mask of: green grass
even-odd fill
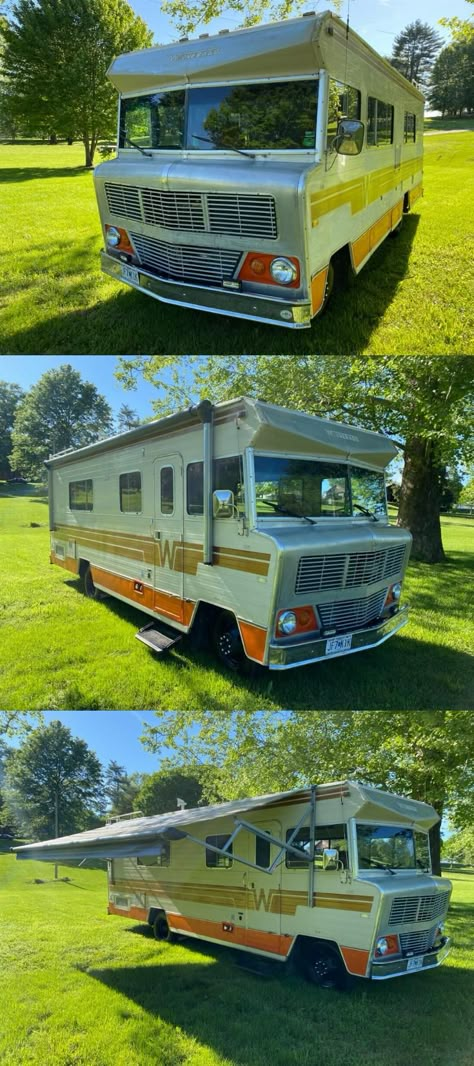
[[[457,117],[436,117],[425,117],[424,122],[424,128],[425,132],[438,131],[451,131],[474,130],[474,116],[465,116],[461,118]]]
[[[2,220],[3,272],[0,282],[1,330],[0,353],[115,354],[266,353],[373,354],[470,354],[474,352],[472,306],[469,296],[473,254],[466,239],[466,220],[470,217],[474,196],[473,139],[471,133],[427,137],[425,159],[425,197],[406,218],[399,238],[385,241],[359,277],[335,294],[326,314],[314,322],[310,330],[295,332],[161,304],[99,273],[101,236],[91,173],[82,169],[83,153],[81,145],[0,145],[3,215]]]
[[[176,945],[154,942],[145,926],[106,914],[106,877],[102,872],[60,867],[59,876],[69,875],[72,883],[52,882],[53,868],[48,863],[18,862],[12,855],[0,854],[1,974],[0,1058],[3,1066],[41,1066],[45,1061],[60,1066],[270,1066],[388,1066],[468,1066],[471,1061],[474,952],[469,922],[474,916],[474,875],[453,873],[454,899],[447,926],[455,946],[440,969],[383,984],[359,982],[349,994],[314,989],[297,976],[256,977],[238,968],[232,952],[189,940]],[[34,878],[45,879],[43,884],[32,884]]]
[[[83,597],[75,576],[49,563],[48,509],[45,497],[28,495],[32,490],[4,487],[0,502],[0,630],[0,709],[167,709],[171,708],[246,709],[469,709],[473,704],[474,682],[469,623],[472,606],[470,587],[474,565],[474,521],[447,517],[442,520],[447,562],[435,565],[410,563],[403,596],[412,606],[411,622],[405,629],[377,649],[279,674],[262,670],[251,680],[228,674],[211,655],[195,651],[185,639],[165,659],[158,659],[133,637],[146,620],[138,610],[112,598],[97,603]]]

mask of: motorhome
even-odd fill
[[[408,621],[408,605],[401,605],[401,591],[411,543],[409,531],[389,525],[383,469],[396,454],[395,445],[383,435],[246,397],[212,405],[207,399],[198,406],[82,448],[52,457],[48,462],[52,562],[81,577],[86,595],[97,599],[108,593],[136,606],[153,619],[136,635],[157,652],[169,650],[183,634],[191,631],[196,642],[209,638],[221,661],[232,670],[247,669],[250,662],[281,670],[375,647],[399,631]]]
[[[387,235],[399,231],[403,217],[422,192],[423,98],[420,92],[335,15],[310,13],[301,17],[232,32],[227,31],[118,56],[107,73],[119,94],[117,155],[95,169],[95,182],[103,234],[102,269],[111,277],[164,302],[296,329],[307,328],[326,304],[332,290],[335,268],[358,274]]]
[[[150,923],[158,939],[169,939],[179,934],[233,947],[259,957],[302,967],[308,978],[319,985],[343,987],[351,975],[380,981],[440,966],[451,947],[443,928],[452,888],[448,879],[431,875],[429,829],[440,820],[432,806],[352,781],[345,781],[120,822],[86,832],[13,849],[19,858],[64,862],[97,858],[108,859],[108,913]]]
[[[383,469],[397,453],[392,442],[380,434],[286,409],[247,397],[214,405],[209,402],[81,449],[52,457],[48,462],[51,541],[51,561],[80,576],[86,595],[97,599],[108,593],[137,606],[154,619],[136,635],[157,652],[169,650],[183,633],[192,632],[198,641],[207,634],[223,664],[235,671],[255,662],[273,669],[285,669],[377,646],[400,630],[408,621],[408,606],[401,604],[401,589],[412,539],[408,531],[389,525]]]

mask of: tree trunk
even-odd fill
[[[56,145],[57,143],[57,135],[55,132],[51,132],[49,136],[49,144],[52,145]]]
[[[90,169],[93,165],[94,147],[90,139],[86,134],[83,137],[83,142],[85,150],[85,167]]]
[[[433,875],[441,876],[441,822],[439,821],[430,829],[429,834],[432,868]]]
[[[444,469],[437,458],[435,442],[418,437],[406,440],[405,453],[405,461],[400,494],[398,526],[409,529],[413,537],[412,557],[430,563],[441,562],[445,558],[441,538],[440,511],[441,493]]]

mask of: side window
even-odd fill
[[[186,473],[187,491],[187,513],[190,515],[203,515],[203,461],[188,464]]]
[[[304,826],[299,829],[297,834],[292,842],[292,846],[299,849],[304,853],[308,854],[309,849],[310,831],[308,826]],[[287,868],[295,868],[308,869],[308,860],[303,858],[300,860],[290,852],[286,852],[286,864]],[[287,843],[295,829],[291,827],[286,833],[286,841]]]
[[[93,511],[93,483],[91,479],[69,482],[69,507],[71,510],[86,511]]]
[[[139,866],[154,867],[168,867],[170,864],[170,843],[166,840],[161,846],[161,850],[159,854],[153,855],[145,855],[137,858],[137,863]]]
[[[121,512],[130,513],[141,513],[142,507],[141,484],[141,472],[133,472],[129,473],[121,474],[119,478],[120,506]]]
[[[206,855],[206,867],[216,868],[221,867],[230,868],[232,865],[232,844],[229,850],[229,854],[224,856],[206,848],[205,857]],[[223,848],[229,838],[229,835],[211,835],[206,838],[206,843],[214,847]]]
[[[235,504],[242,512],[244,509],[244,499],[243,478],[241,462],[241,458],[239,455],[221,459],[214,460],[213,483],[213,489],[227,489],[233,491]]]
[[[167,515],[172,514],[174,509],[174,469],[170,466],[161,468],[160,474],[160,509],[162,514]]]
[[[405,112],[404,119],[404,142],[416,142],[416,118],[415,114]]]
[[[383,146],[393,142],[393,122],[394,110],[393,106],[389,104],[372,97],[368,97],[367,126],[367,146]]]
[[[361,111],[361,96],[359,90],[330,78],[329,88],[328,119],[326,145],[328,148],[336,135],[339,123],[343,118],[356,119],[360,119]]]
[[[271,845],[269,841],[267,841],[260,837],[256,837],[255,861],[256,865],[264,868],[268,868],[270,864]]]
[[[347,846],[343,824],[315,828],[315,867],[323,867],[323,852],[325,848],[337,848],[339,852],[339,858],[345,869],[348,865],[347,856]],[[292,844],[307,854],[309,851],[310,835],[309,827],[305,826],[300,828]],[[286,868],[308,868],[308,862],[286,852]],[[285,835],[287,843],[294,830],[290,828]]]

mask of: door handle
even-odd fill
[[[161,538],[161,531],[155,531],[154,536],[155,540],[160,540]]]

